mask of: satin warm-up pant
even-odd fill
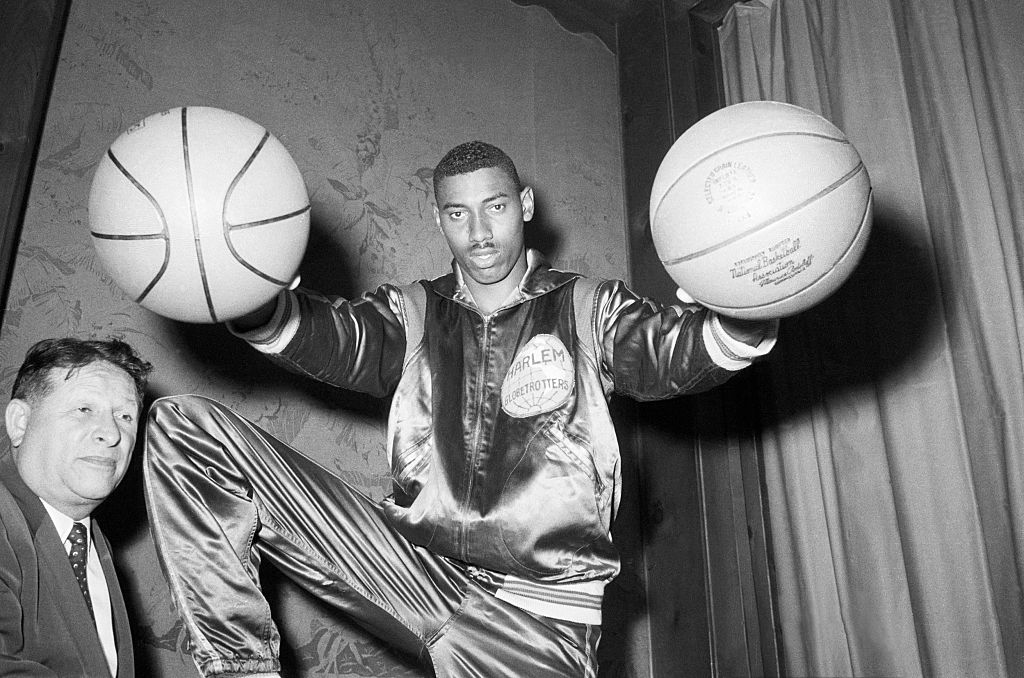
[[[146,499],[152,533],[176,609],[187,629],[193,656],[203,675],[279,672],[279,634],[259,585],[258,571],[262,558],[326,603],[342,611],[388,643],[419,658],[437,677],[594,677],[600,628],[536,617],[496,598],[468,575],[466,566],[409,543],[389,526],[378,504],[303,454],[282,443],[220,403],[197,395],[160,398],[151,408],[146,435],[145,468]]]

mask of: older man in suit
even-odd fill
[[[125,604],[119,588],[108,543],[91,514],[119,484],[128,467],[135,441],[150,364],[142,360],[129,345],[117,339],[105,340],[45,339],[30,348],[17,376],[4,418],[11,448],[0,451],[0,675],[127,678],[135,675],[131,637]]]

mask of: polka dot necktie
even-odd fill
[[[71,546],[69,557],[73,570],[91,615],[94,614],[88,587],[87,576],[88,543],[86,527],[81,523],[75,522],[68,537]]]

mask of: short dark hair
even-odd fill
[[[12,397],[29,401],[37,401],[49,394],[53,386],[50,376],[53,371],[67,369],[66,380],[78,369],[96,362],[106,362],[126,372],[133,380],[139,402],[142,403],[152,365],[139,357],[132,347],[121,339],[91,340],[67,337],[44,339],[34,344],[28,351],[15,379],[12,389]]]
[[[481,169],[490,168],[498,168],[506,172],[513,181],[518,192],[522,190],[522,185],[514,163],[506,153],[494,145],[481,141],[471,141],[460,144],[448,151],[435,168],[433,174],[433,182],[435,197],[441,178],[465,174]]]

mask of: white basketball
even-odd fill
[[[817,304],[835,291],[853,272],[865,249],[872,222],[872,193],[868,172],[856,149],[836,126],[815,112],[793,105],[768,100],[731,105],[708,115],[683,133],[665,155],[653,183],[650,204],[652,237],[661,262],[678,286],[700,303],[723,314],[744,319],[765,319],[795,314]]]
[[[240,115],[211,107],[181,107],[154,114],[138,122],[118,137],[101,160],[93,179],[89,199],[89,227],[96,254],[111,277],[133,300],[159,314],[177,320],[201,323],[221,322],[243,315],[270,300],[294,278],[308,241],[310,203],[300,171],[281,142],[260,125]]]

